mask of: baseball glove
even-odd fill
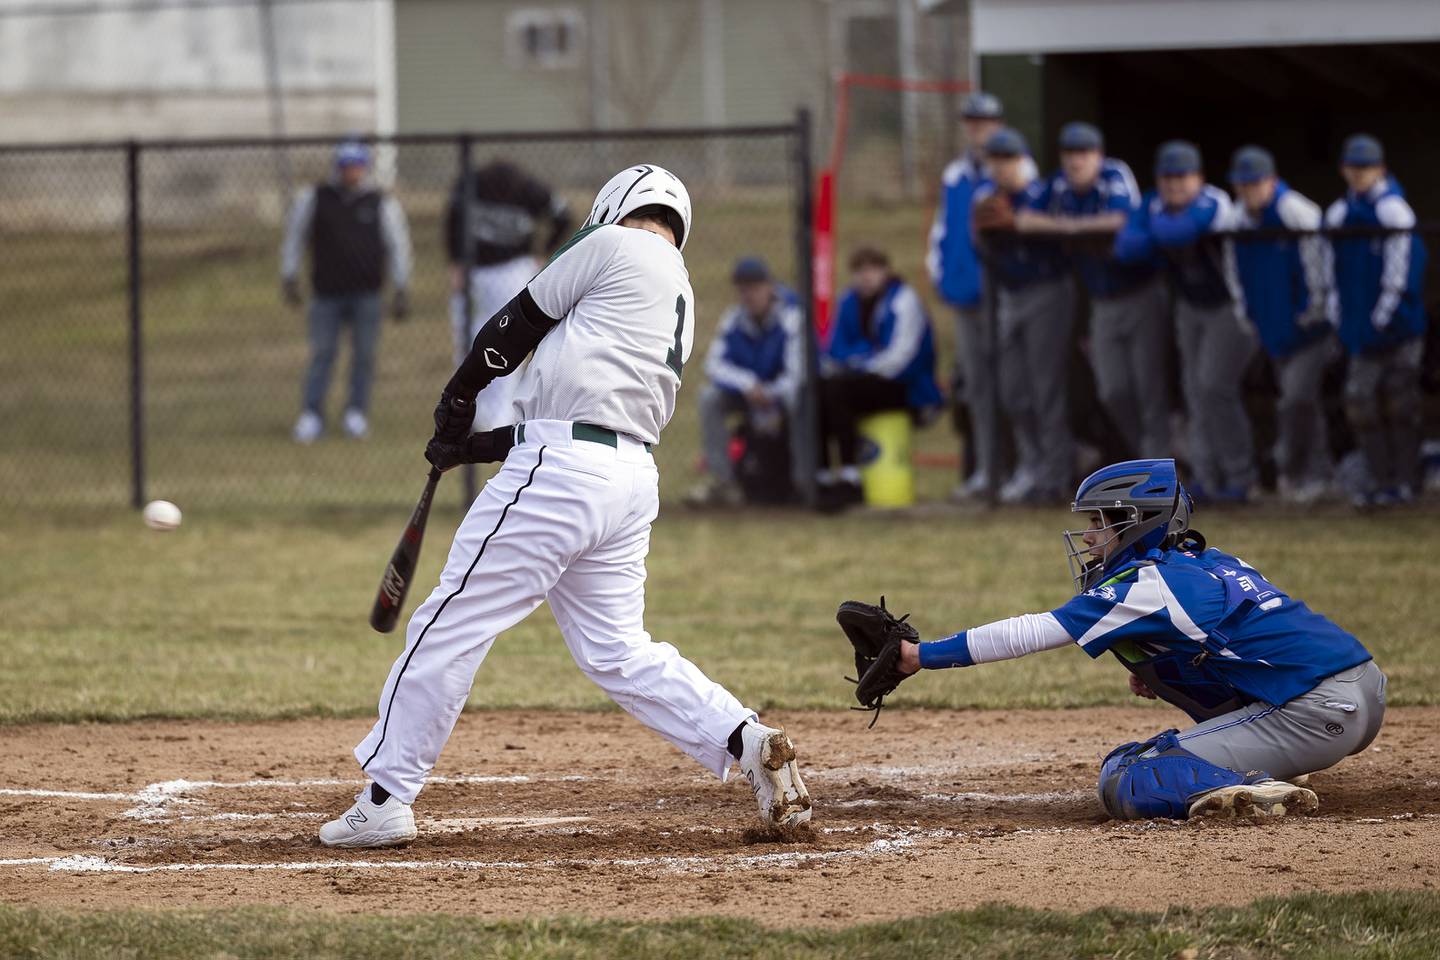
[[[841,604],[837,612],[837,621],[844,631],[854,650],[857,678],[846,678],[857,684],[855,695],[861,706],[853,709],[874,711],[874,716],[869,725],[873,727],[884,704],[884,698],[893,692],[909,674],[899,671],[899,661],[902,642],[918,642],[918,631],[907,622],[908,614],[897,619],[887,610],[883,595],[879,606],[859,601],[847,601]]]
[[[1015,211],[1008,197],[1003,194],[995,193],[984,198],[976,204],[972,213],[972,221],[975,229],[980,231],[995,230],[1013,230],[1015,226]]]

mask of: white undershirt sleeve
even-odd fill
[[[1063,647],[1074,641],[1052,612],[1037,614],[1028,614],[1005,619],[968,630],[966,636],[970,658],[976,663],[1015,659],[1032,653]]]

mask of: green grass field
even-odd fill
[[[184,507],[381,506],[412,500],[424,471],[420,459],[435,399],[453,368],[447,268],[440,244],[439,196],[423,193],[407,197],[416,262],[412,291],[414,315],[406,324],[385,323],[371,410],[372,439],[363,445],[333,438],[306,449],[289,441],[307,357],[305,314],[282,305],[278,285],[279,226],[252,215],[199,228],[156,223],[143,232],[147,497],[172,499]],[[30,508],[119,505],[129,501],[128,321],[122,233],[35,231],[0,247],[0,302],[7,304],[6,345],[0,353],[0,411],[5,414],[4,445],[0,450],[0,505]],[[733,299],[728,274],[736,257],[754,252],[766,257],[780,277],[794,281],[794,201],[784,189],[739,189],[696,206],[696,233],[685,254],[697,300],[695,344],[676,414],[656,455],[672,477],[666,495],[677,499],[687,488],[699,451],[697,406],[703,358],[719,316]],[[921,260],[929,210],[924,203],[858,207],[841,211],[845,243],[874,242],[895,252],[899,270],[930,298]],[[955,442],[948,430],[937,426],[918,437],[920,450],[955,453]],[[330,416],[338,421],[349,358],[343,350],[330,389]],[[955,477],[932,473],[923,496],[942,497]],[[936,331],[942,345],[950,342],[949,314],[935,308]],[[571,197],[582,210],[588,198]]]
[[[374,635],[365,623],[377,578],[404,518],[404,506],[388,511],[281,511],[263,516],[193,513],[176,534],[150,533],[129,511],[86,512],[67,518],[10,522],[3,533],[6,556],[25,560],[8,566],[0,599],[0,721],[120,720],[154,716],[247,718],[367,714],[403,635]],[[1072,517],[1063,510],[993,513],[938,512],[909,518],[866,515],[827,518],[796,513],[693,515],[676,506],[661,513],[649,561],[648,626],[756,707],[846,707],[848,659],[832,615],[839,600],[886,595],[930,637],[1021,612],[1052,609],[1071,595],[1058,533]],[[1440,703],[1440,646],[1433,632],[1437,575],[1419,545],[1440,539],[1440,515],[1428,511],[1371,519],[1337,511],[1332,515],[1225,514],[1196,520],[1212,539],[1255,564],[1278,584],[1331,615],[1370,645],[1391,677],[1391,700],[1397,704]],[[936,675],[905,686],[902,702],[935,706],[1068,707],[1128,701],[1123,674],[1113,664],[1065,650],[977,670]],[[471,707],[605,707],[607,701],[575,671],[551,618],[543,610],[499,639],[474,688]],[[434,581],[458,517],[452,509],[433,515],[412,607]],[[773,670],[775,648],[785,650],[786,671]]]
[[[1440,928],[1440,899],[1420,892],[1345,896],[1306,895],[1260,900],[1245,907],[1139,913],[1105,910],[1073,915],[998,906],[838,930],[770,930],[753,923],[710,918],[647,924],[569,920],[499,923],[454,916],[322,918],[280,910],[71,912],[0,907],[0,954],[24,958],[145,957],[335,958],[365,956],[396,958],[505,958],[511,960],[554,958],[786,958],[818,960],[840,956],[904,960],[963,957],[981,960],[1020,958],[1123,958],[1127,960],[1249,960],[1253,958],[1430,960]]]

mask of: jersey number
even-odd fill
[[[683,295],[677,296],[676,305],[677,321],[674,344],[667,354],[666,363],[676,374],[677,378],[681,377],[684,360],[683,355],[683,338],[686,310],[686,304]]]

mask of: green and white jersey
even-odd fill
[[[645,230],[610,224],[587,228],[576,234],[526,286],[537,305],[545,314],[562,322],[540,341],[515,391],[514,410],[517,420],[556,419],[595,424],[654,444],[673,415],[683,366],[691,354],[694,331],[694,297],[681,251],[660,236]]]

